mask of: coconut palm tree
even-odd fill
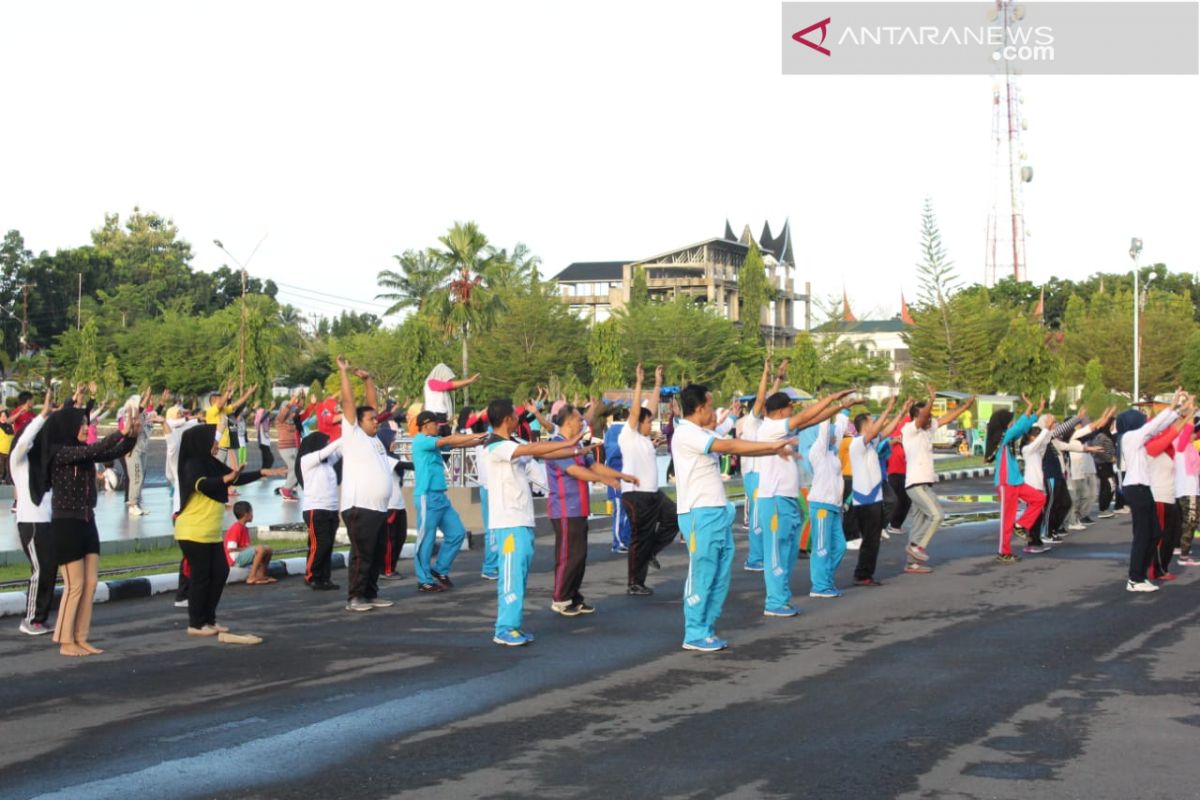
[[[406,308],[424,309],[429,298],[438,288],[442,287],[450,271],[449,266],[441,262],[434,251],[407,250],[403,254],[394,256],[401,270],[383,270],[378,273],[377,282],[381,288],[392,290],[376,295],[376,299],[383,299],[392,302],[384,316],[393,314]]]
[[[443,249],[430,251],[429,256],[449,270],[449,282],[430,294],[428,306],[449,334],[461,336],[462,357],[460,377],[469,376],[468,357],[468,341],[471,333],[486,330],[497,314],[504,310],[505,304],[496,289],[497,276],[501,263],[497,253],[474,222],[457,223],[439,239]],[[469,400],[464,394],[464,404]]]

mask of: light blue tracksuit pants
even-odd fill
[[[810,501],[810,509],[812,520],[810,571],[812,590],[817,592],[836,591],[835,573],[843,558],[846,546],[842,523],[842,508],[840,504],[836,505]]]
[[[607,491],[607,496],[613,507],[612,516],[612,539],[611,548],[615,551],[622,547],[628,548],[631,542],[632,526],[621,501],[622,493],[609,487]]]
[[[498,607],[495,631],[495,636],[501,636],[512,630],[521,630],[523,618],[523,606],[527,576],[532,561],[534,548],[534,529],[526,527],[494,529],[491,534],[499,544],[499,577],[497,584]]]
[[[431,491],[416,498],[417,512],[417,540],[414,557],[414,570],[419,584],[435,583],[431,570],[431,561],[437,530],[442,530],[443,539],[434,571],[442,575],[448,575],[465,537],[466,532],[459,516],[444,492]]]
[[[744,475],[743,482],[745,493],[746,524],[748,528],[748,539],[749,545],[746,564],[762,565],[764,557],[764,551],[762,534],[757,522],[758,504],[759,473],[753,472]]]
[[[486,488],[480,487],[480,495],[482,522],[484,530],[484,558],[480,573],[494,577],[498,573],[499,555],[499,546],[488,525],[488,492]]]
[[[765,608],[769,610],[785,608],[790,605],[792,597],[790,581],[793,567],[797,560],[799,539],[800,517],[799,503],[795,498],[785,497],[760,498],[756,508],[760,536],[765,552],[763,576],[765,585]]]
[[[730,502],[724,506],[702,507],[678,515],[679,528],[685,537],[689,552],[689,568],[683,594],[684,630],[684,643],[715,636],[715,624],[720,615],[729,590],[734,552],[732,525],[735,515],[735,508]]]

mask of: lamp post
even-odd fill
[[[1140,340],[1139,319],[1140,309],[1139,278],[1139,256],[1143,248],[1142,240],[1136,237],[1131,239],[1129,254],[1134,263],[1133,275],[1134,279],[1133,341],[1133,402],[1137,403],[1140,398]]]
[[[228,251],[219,239],[214,239],[213,244],[219,248],[237,264],[241,271],[241,315],[239,337],[239,392],[245,389],[245,336],[247,317],[246,297],[247,285],[247,273],[246,266],[252,259],[266,237],[265,234],[246,260],[245,265]]]

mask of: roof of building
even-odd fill
[[[605,262],[574,262],[569,265],[551,279],[558,282],[587,281],[620,281],[623,277],[623,267],[631,261],[607,261]]]
[[[779,236],[773,236],[768,222],[764,222],[762,233],[756,243],[763,252],[773,255],[779,263],[795,264],[791,241],[790,228],[790,220],[785,220],[784,226]],[[724,238],[730,241],[737,241],[748,246],[753,237],[748,225],[744,226],[742,236],[735,236],[728,220],[726,220]]]
[[[852,322],[836,321],[828,322],[814,329],[816,333],[863,334],[902,332],[909,327],[899,317],[887,320],[860,320]]]

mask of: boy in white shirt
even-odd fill
[[[493,643],[506,646],[523,646],[534,641],[533,635],[522,631],[525,586],[534,548],[534,510],[526,464],[530,458],[555,459],[573,457],[582,451],[576,446],[583,432],[564,440],[520,445],[510,439],[519,425],[511,400],[497,399],[489,403],[486,414],[494,432],[484,441],[488,497],[488,521],[490,533],[499,546],[499,579],[497,583],[498,608]]]
[[[874,577],[884,522],[884,481],[880,450],[902,419],[907,415],[910,403],[906,402],[898,414],[889,420],[896,398],[892,397],[878,418],[873,420],[869,414],[859,414],[853,421],[858,435],[851,440],[848,453],[852,471],[851,506],[847,513],[855,516],[861,536],[861,544],[854,574],[855,586],[877,587],[881,585]]]
[[[690,561],[684,592],[684,649],[713,653],[727,647],[727,642],[716,637],[715,626],[728,591],[734,551],[732,524],[735,514],[733,505],[727,501],[719,467],[719,455],[724,454],[790,457],[795,440],[787,439],[767,444],[720,438],[712,431],[715,420],[711,394],[706,386],[693,384],[681,390],[679,397],[683,418],[676,426],[671,445],[677,483],[677,500],[679,527],[687,539]]]

